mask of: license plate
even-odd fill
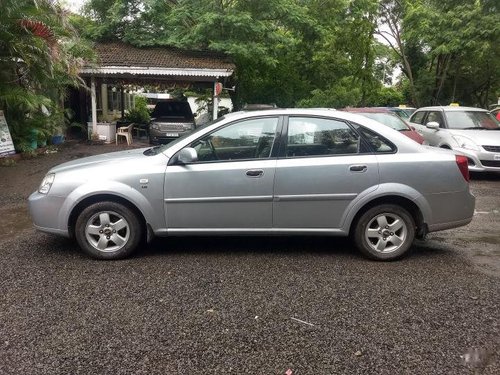
[[[166,137],[177,137],[180,135],[177,133],[166,133]]]
[[[500,161],[500,154],[496,154],[495,156],[494,154],[494,160],[496,161]]]

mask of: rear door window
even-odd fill
[[[360,150],[360,137],[353,129],[344,122],[338,120],[310,117],[289,117],[288,130],[285,154],[288,157],[321,156],[343,154],[357,154]]]

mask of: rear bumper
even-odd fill
[[[426,197],[432,210],[432,217],[427,223],[428,231],[431,232],[455,228],[469,224],[473,218],[475,206],[475,198],[468,189],[464,191],[438,194],[433,194]]]
[[[472,221],[472,217],[468,218],[457,221],[442,223],[435,224],[431,225],[428,226],[428,232],[434,232],[449,229],[455,228],[467,225],[468,224]]]

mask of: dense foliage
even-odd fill
[[[331,107],[410,104],[417,106],[458,102],[463,105],[486,106],[497,101],[500,91],[500,14],[498,0],[157,0],[87,0],[82,15],[70,14],[52,0],[0,0],[0,109],[4,110],[18,149],[23,149],[34,127],[43,135],[53,133],[63,122],[62,99],[66,86],[79,84],[78,70],[84,59],[92,59],[92,51],[75,30],[90,41],[120,40],[139,46],[155,45],[218,51],[230,55],[238,68],[225,87],[236,85],[236,89],[231,95],[237,108],[246,103],[272,103],[283,106]],[[398,70],[402,73],[395,79],[391,78],[393,72]]]
[[[86,44],[79,40],[68,22],[67,12],[57,4],[49,0],[0,0],[2,12],[0,12],[0,109],[4,110],[17,149],[23,151],[29,150],[29,143],[34,134],[38,133],[38,138],[47,138],[51,135],[62,132],[60,128],[65,124],[65,113],[62,107],[63,96],[68,85],[79,85],[78,71],[82,61],[82,56],[90,57],[91,53],[85,48]]]
[[[190,49],[208,49],[230,54],[238,67],[233,79],[238,88],[233,97],[237,105],[253,102],[275,103],[281,106],[319,106],[392,105],[404,102],[419,105],[457,101],[463,104],[484,106],[494,101],[499,94],[500,74],[499,36],[500,14],[497,0],[272,0],[265,1],[244,0],[89,0],[84,8],[86,17],[81,19],[82,30],[92,39],[101,40],[119,39],[137,45],[170,45]],[[402,73],[393,86],[386,86],[395,67],[399,67]]]

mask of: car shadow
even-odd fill
[[[178,237],[156,238],[148,245],[142,247],[137,253],[136,257],[151,256],[160,256],[168,254],[247,254],[251,253],[256,254],[301,254],[305,253],[324,254],[334,253],[338,255],[351,256],[357,254],[351,243],[346,238],[324,237],[315,237],[299,236],[295,237],[275,236],[232,236],[228,237],[218,236],[197,236],[195,237]]]
[[[170,237],[156,238],[148,244],[144,244],[132,255],[133,259],[167,258],[171,256],[229,255],[242,256],[250,255],[301,256],[334,257],[340,259],[354,259],[371,262],[360,253],[349,238],[342,237],[322,236],[234,236],[227,237],[217,236],[200,236],[178,237]],[[49,257],[80,259],[90,259],[79,248],[74,240],[51,235],[45,234],[39,237],[42,246],[37,252],[40,256]],[[451,257],[457,254],[450,245],[428,241],[420,241],[416,240],[409,255],[400,260],[419,260],[430,261],[436,258]]]
[[[170,255],[203,254],[226,255],[230,254],[241,255],[275,255],[298,256],[306,255],[327,256],[356,259],[368,261],[357,249],[349,238],[344,237],[322,236],[240,236],[234,237],[205,236],[201,237],[179,237],[155,238],[151,243],[140,248],[134,256],[138,258],[147,257],[161,257]],[[441,245],[437,247],[431,246],[425,241],[416,241],[408,257],[403,257],[414,259],[440,257],[453,254],[453,250]]]

